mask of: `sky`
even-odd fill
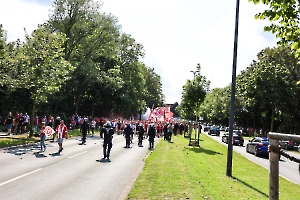
[[[185,84],[187,79],[193,79],[194,75],[191,71],[195,71],[198,62],[201,66],[201,75],[206,76],[211,82],[210,89],[227,87],[232,82],[232,71],[236,0],[103,0],[103,6],[99,12],[110,13],[118,17],[119,23],[122,27],[122,32],[130,34],[139,43],[143,44],[145,51],[145,57],[141,60],[149,67],[154,68],[156,73],[160,75],[165,97],[165,103],[172,103],[176,102],[180,103],[181,99],[182,86]],[[265,25],[269,25],[268,21],[255,20],[253,16],[267,8],[262,5],[255,5],[247,0],[240,0],[240,9],[237,66],[237,74],[246,69],[262,49],[275,46],[277,40],[273,34],[262,31]],[[13,41],[18,38],[24,40],[24,27],[29,35],[40,24],[44,23],[48,18],[49,11],[53,1],[49,0],[9,0],[1,2],[0,13],[0,24],[3,24],[3,29],[7,31],[8,41]]]

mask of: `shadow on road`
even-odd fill
[[[232,178],[237,181],[243,184],[253,190],[265,196],[265,197],[269,197],[269,195],[252,186],[253,185],[250,185],[242,180],[238,178],[233,176]]]

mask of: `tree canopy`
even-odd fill
[[[123,32],[116,16],[101,12],[102,2],[91,0],[54,0],[49,16],[49,20],[45,23],[40,25],[32,34],[26,34],[24,41],[18,40],[6,44],[6,31],[0,25],[0,92],[3,98],[1,102],[16,97],[12,105],[1,104],[1,112],[7,112],[13,110],[32,109],[32,115],[48,114],[66,116],[76,113],[83,115],[123,117],[129,117],[150,105],[163,105],[163,99],[161,77],[150,67],[145,65],[141,60],[146,55],[142,43],[137,43],[131,35]],[[27,97],[20,100],[22,96]]]

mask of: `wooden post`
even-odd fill
[[[269,132],[268,136],[270,143],[270,151],[269,158],[270,162],[269,181],[269,199],[272,200],[278,200],[279,198],[279,140],[292,140],[296,142],[300,142],[300,136],[298,135],[275,133]],[[300,163],[299,165],[299,173],[300,171]]]
[[[278,149],[279,147],[279,143],[278,139],[270,139],[270,148],[269,159],[270,163],[269,182],[269,199],[272,200],[279,200],[279,155],[277,151],[275,150],[274,152],[274,149]]]

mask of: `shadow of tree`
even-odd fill
[[[192,147],[188,148],[184,148],[190,150],[190,151],[194,151],[196,153],[203,153],[211,155],[223,155],[223,153],[217,152],[209,149],[205,149],[201,147]]]
[[[249,184],[238,178],[233,176],[232,179],[233,179],[243,184],[253,190],[265,196],[265,197],[269,197],[269,195],[256,188]]]

